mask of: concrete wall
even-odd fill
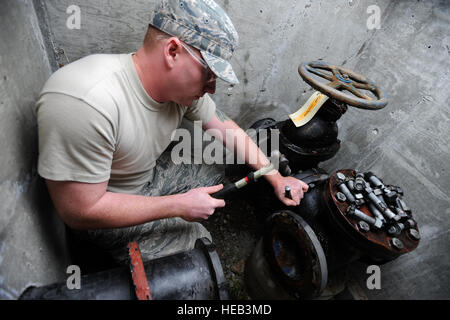
[[[54,214],[45,187],[36,172],[37,150],[36,120],[33,111],[34,103],[44,83],[51,73],[49,60],[44,49],[44,44],[33,4],[29,1],[3,0],[0,9],[0,182],[0,299],[16,299],[29,284],[41,285],[63,280],[67,264],[64,247],[64,235],[61,223]]]
[[[365,296],[377,299],[419,299],[450,298],[449,221],[450,208],[449,139],[449,90],[450,6],[447,1],[344,0],[332,1],[293,0],[275,1],[240,1],[218,0],[219,4],[229,13],[240,35],[240,46],[231,62],[242,84],[235,87],[219,82],[215,99],[217,105],[245,129],[259,118],[270,116],[280,121],[304,103],[313,91],[298,75],[297,68],[300,63],[318,59],[338,65],[343,65],[365,75],[381,86],[389,97],[389,105],[381,111],[373,112],[351,108],[339,122],[342,149],[335,158],[323,164],[324,169],[331,171],[341,168],[355,168],[364,171],[373,170],[388,183],[402,186],[422,232],[421,245],[412,253],[404,256],[382,267],[382,290],[371,291],[363,289]],[[40,15],[40,23],[49,23],[44,34],[48,44],[47,56],[63,64],[93,53],[119,53],[135,51],[140,45],[148,22],[148,14],[155,1],[139,1],[43,0],[45,15]],[[15,21],[37,21],[27,1],[9,2],[2,9],[2,26],[6,21],[19,37],[11,38],[4,29],[0,34],[23,51],[23,37],[29,37],[39,50],[26,50],[26,56],[8,57],[8,62],[0,61],[7,75],[16,75],[12,88],[27,88],[27,100],[20,94],[22,105],[15,101],[7,102],[8,118],[1,117],[1,134],[9,137],[0,142],[7,145],[5,151],[17,147],[17,141],[23,141],[23,130],[3,128],[20,123],[11,115],[22,109],[20,119],[31,127],[34,123],[29,112],[34,98],[48,73],[48,62],[41,62],[45,55],[42,51],[43,45],[35,24],[24,25]],[[22,150],[1,157],[2,186],[14,194],[14,180],[23,184],[28,173],[32,182],[35,156],[32,151],[26,158]],[[75,3],[81,10],[81,29],[67,29],[66,22],[68,17],[67,8]],[[369,5],[378,5],[381,11],[381,29],[368,30],[366,23],[370,15],[366,11]],[[15,250],[15,240],[5,240],[3,230],[0,256],[6,256],[1,252]],[[355,277],[361,287],[365,288],[366,271],[355,267]],[[17,61],[21,63],[19,71],[33,75],[24,80],[16,70],[5,69]],[[13,214],[1,212],[2,226],[13,222]],[[14,92],[3,88],[5,82],[2,78],[2,102]],[[20,16],[13,19],[7,10],[19,10]],[[14,206],[6,203],[1,205],[8,213]],[[32,251],[23,243],[24,255],[30,255]],[[36,272],[30,279],[49,276]],[[24,234],[31,226],[17,229]],[[10,264],[3,259],[0,268]],[[14,178],[3,178],[3,171]],[[9,286],[17,291],[22,285]],[[0,269],[3,278],[8,270]],[[10,169],[5,159],[14,165]],[[35,265],[23,269],[29,272]],[[15,296],[12,292],[4,296]]]

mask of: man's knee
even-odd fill
[[[158,227],[153,228],[152,232],[143,235],[138,241],[144,260],[150,260],[177,253],[192,250],[194,247],[197,239],[205,237],[212,241],[211,233],[201,224],[196,222],[188,222],[180,218],[172,218],[170,219],[165,219]]]

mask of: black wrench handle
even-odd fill
[[[238,189],[234,183],[232,183],[225,186],[224,187],[224,188],[219,191],[212,194],[211,193],[211,197],[218,199],[224,199],[230,194],[238,190]]]

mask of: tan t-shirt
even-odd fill
[[[146,92],[142,86],[132,60],[132,54],[97,54],[83,58],[60,69],[52,75],[45,85],[36,106],[39,136],[39,151],[38,172],[43,178],[59,181],[74,181],[90,183],[97,183],[109,180],[107,191],[129,193],[138,193],[143,186],[152,176],[152,170],[157,159],[170,143],[172,133],[181,123],[183,117],[193,121],[200,120],[207,124],[215,112],[215,104],[207,94],[189,107],[179,105],[171,102],[159,103],[153,100]]]

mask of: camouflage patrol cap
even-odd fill
[[[238,35],[230,19],[223,9],[216,4],[213,0],[161,0],[157,5],[151,17],[150,24],[160,30],[170,35],[178,37],[182,41],[199,50],[210,68],[218,77],[230,83],[235,84],[239,82],[229,62],[238,44]]]

